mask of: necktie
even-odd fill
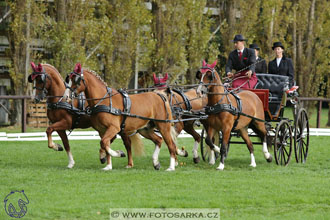
[[[242,58],[242,53],[243,52],[239,51],[239,59],[241,62]]]

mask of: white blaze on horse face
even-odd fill
[[[256,167],[256,165],[255,158],[253,153],[249,154],[251,155],[251,162],[250,166],[255,167]]]
[[[73,168],[75,163],[71,152],[68,152],[67,155],[68,155],[69,163],[67,167],[70,169]]]
[[[70,90],[72,83],[71,79],[70,78],[68,85],[69,88],[66,88],[63,96],[64,99],[69,99],[70,97],[70,91],[72,90]]]
[[[195,140],[194,146],[192,151],[193,155],[193,158],[197,158],[198,156],[198,147],[199,143],[196,141]]]
[[[152,157],[153,161],[153,165],[155,166],[159,164],[158,157],[159,157],[160,147],[157,145],[155,145],[155,149]]]
[[[199,94],[202,95],[203,79],[206,74],[202,74],[201,81],[200,79],[200,84],[197,89],[196,91],[198,95]]]
[[[270,154],[268,151],[267,144],[266,142],[263,142],[263,149],[264,157],[267,159],[269,159],[271,155]]]

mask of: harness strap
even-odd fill
[[[238,109],[238,114],[233,126],[232,131],[234,131],[239,121],[240,116],[242,112],[242,107],[241,100],[239,96],[236,94],[234,93],[232,94],[236,100]]]
[[[118,92],[123,96],[123,100],[124,110],[122,113],[123,115],[123,119],[120,127],[121,129],[120,133],[121,132],[123,131],[125,127],[125,123],[127,116],[127,114],[130,114],[131,106],[132,102],[131,104],[131,99],[130,99],[128,94],[125,90],[121,89],[119,89]]]
[[[183,99],[186,107],[186,110],[189,111],[192,109],[192,106],[189,100],[185,94],[180,90],[175,88],[173,88],[173,92],[174,91],[180,95]]]
[[[160,93],[155,93],[160,96],[164,103],[164,107],[166,112],[166,120],[168,120],[169,116],[169,114],[167,110],[166,105],[167,100],[166,96]]]

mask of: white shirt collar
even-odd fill
[[[237,50],[238,53],[241,52],[243,53],[245,47],[244,46],[242,50]]]
[[[276,58],[277,66],[277,68],[280,64],[282,57],[280,58]]]

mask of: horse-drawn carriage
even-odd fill
[[[309,125],[308,116],[306,110],[300,107],[297,92],[298,87],[295,86],[288,90],[289,81],[289,77],[285,76],[268,74],[257,74],[258,79],[258,83],[254,89],[248,89],[257,95],[262,100],[265,116],[267,135],[267,143],[268,147],[273,146],[274,152],[275,160],[278,165],[288,165],[294,148],[296,163],[302,163],[306,162],[309,144]],[[204,142],[205,130],[203,129],[201,134],[202,140],[200,145],[202,157],[205,162],[208,158],[210,151],[206,149],[206,145]],[[284,116],[284,108],[289,101],[293,108],[293,119]],[[238,137],[240,136],[238,132],[232,130],[231,137]],[[230,141],[231,144],[240,144],[245,143],[240,141]],[[249,131],[249,136],[253,137],[257,135],[253,131]],[[220,131],[219,138],[219,143],[222,143],[222,135]],[[253,142],[253,144],[262,144],[262,142]]]
[[[253,151],[253,144],[249,137],[257,135],[261,140],[263,146],[262,150],[267,161],[271,163],[272,157],[268,151],[267,145],[274,145],[275,160],[277,164],[287,165],[290,160],[293,141],[297,162],[305,162],[307,157],[309,141],[309,127],[307,114],[304,109],[299,108],[296,87],[289,90],[285,89],[289,79],[282,76],[275,76],[268,74],[258,75],[259,81],[258,89],[238,91],[227,89],[214,69],[216,62],[208,66],[204,61],[203,66],[195,76],[201,81],[197,89],[192,89],[184,93],[174,89],[166,94],[155,91],[130,95],[125,91],[108,87],[97,74],[90,70],[82,69],[80,64],[77,64],[73,72],[67,76],[66,81],[71,83],[71,87],[68,86],[55,68],[49,65],[31,65],[34,71],[29,77],[29,82],[35,82],[36,101],[47,97],[48,107],[48,116],[53,123],[47,129],[48,147],[59,151],[62,147],[52,141],[51,135],[53,131],[57,131],[60,135],[69,159],[69,169],[75,165],[65,131],[75,127],[86,128],[91,126],[97,130],[101,137],[101,143],[100,156],[101,162],[107,162],[105,170],[112,170],[111,157],[123,157],[123,152],[111,150],[110,145],[118,133],[121,135],[128,154],[128,168],[133,167],[133,160],[131,154],[131,135],[137,132],[154,142],[153,164],[156,170],[160,168],[158,157],[162,141],[166,141],[170,154],[170,166],[168,170],[175,170],[176,155],[187,156],[187,152],[183,149],[178,148],[175,143],[175,135],[174,126],[178,133],[183,129],[193,136],[195,140],[193,151],[193,157],[195,164],[199,161],[197,150],[200,137],[193,128],[194,122],[199,118],[208,132],[205,140],[212,150],[221,154],[219,170],[224,170],[224,159],[227,155],[231,136],[239,134],[246,143],[251,156],[251,166],[256,167]],[[84,110],[78,109],[74,103],[69,104],[66,100],[68,89],[77,95],[84,91],[88,105]],[[287,98],[291,101],[294,107],[294,120],[282,117]],[[214,135],[221,130],[220,137],[221,149],[213,143]],[[203,131],[201,144],[202,156],[205,161],[205,154],[204,133]],[[201,86],[207,89],[206,96],[201,96]],[[249,125],[256,135],[250,133],[246,129]],[[162,137],[155,134],[156,127]],[[193,112],[194,108],[206,111]],[[273,127],[272,122],[278,123]]]

